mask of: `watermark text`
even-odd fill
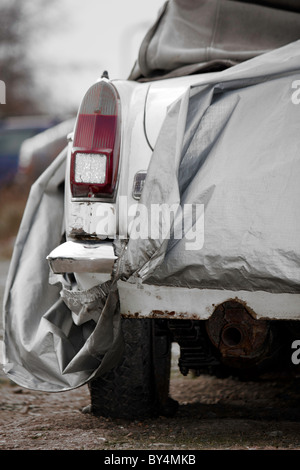
[[[300,340],[294,340],[291,346],[292,349],[296,349],[295,350],[292,354],[291,359],[293,364],[296,365],[300,364]]]
[[[1,79],[0,81],[0,104],[6,104],[6,89],[5,84]]]
[[[291,99],[293,104],[298,105],[300,104],[300,80],[294,80],[292,84],[292,88],[296,90],[292,93],[292,95]]]
[[[117,233],[119,238],[122,239],[129,237],[134,240],[140,239],[145,240],[149,239],[162,241],[165,240],[179,240],[184,239],[186,250],[202,250],[204,243],[204,204],[185,204],[182,206],[179,204],[151,204],[148,206],[138,203],[129,205],[126,196],[119,197],[118,213],[113,213],[104,205],[99,205],[97,212],[97,233],[114,239]]]

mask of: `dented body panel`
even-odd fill
[[[244,306],[254,319],[283,320],[299,320],[299,313],[300,295],[290,294],[275,294],[262,291],[251,292],[247,291],[229,291],[213,289],[191,289],[135,283],[126,282],[119,280],[118,285],[120,300],[120,310],[123,317],[145,318],[187,319],[198,320],[206,320],[210,318],[219,305],[229,301],[234,301]],[[104,280],[103,274],[95,273],[91,276],[86,273],[76,273],[76,278],[82,289],[88,289],[98,285]]]

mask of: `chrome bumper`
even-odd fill
[[[111,242],[104,242],[97,244],[91,244],[80,242],[76,242],[68,241],[54,249],[47,257],[48,262],[52,271],[56,274],[71,273],[82,273],[86,272],[93,273],[111,273],[114,263],[117,258],[114,252],[113,246]]]

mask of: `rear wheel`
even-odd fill
[[[122,326],[125,343],[125,349],[123,359],[119,366],[100,377],[90,381],[89,386],[91,401],[90,412],[95,415],[106,417],[130,419],[141,419],[160,415],[171,416],[177,411],[177,403],[169,397],[170,362],[171,356],[171,344],[169,332],[164,321],[149,319],[128,319],[122,318]]]

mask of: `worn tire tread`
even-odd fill
[[[158,412],[158,407],[153,372],[152,349],[152,325],[150,319],[128,319],[122,318],[122,327],[125,344],[125,349],[123,358],[120,365],[102,376],[90,381],[89,386],[91,397],[91,411],[94,415],[113,418],[134,419],[139,419],[156,416]]]

